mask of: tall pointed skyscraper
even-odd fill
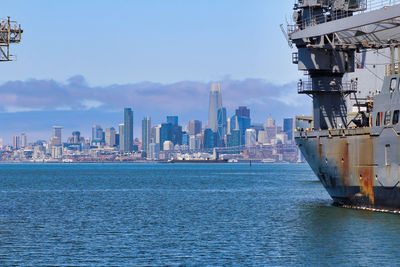
[[[222,109],[222,98],[220,84],[218,83],[214,83],[211,85],[211,89],[209,99],[209,109],[208,128],[210,129],[214,132],[217,132],[218,126],[218,110]]]

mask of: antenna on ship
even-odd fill
[[[294,64],[298,64],[298,69],[306,72],[310,79],[309,81],[302,81],[298,83],[298,93],[310,95],[313,99],[313,108],[314,128],[319,129],[341,128],[348,126],[347,117],[346,96],[357,91],[357,81],[343,82],[343,74],[355,72],[355,53],[364,50],[391,48],[394,58],[394,48],[400,45],[400,5],[398,1],[366,0],[296,0],[293,17],[294,25],[288,25],[287,30],[289,41],[297,47],[298,52],[293,53],[292,60]],[[386,72],[393,74],[398,73],[400,68],[392,61]]]
[[[20,25],[15,21],[12,21],[9,16],[7,19],[1,19],[0,22],[0,61],[11,61],[16,59],[15,55],[10,54],[10,44],[18,43],[21,41],[21,37],[23,32]]]

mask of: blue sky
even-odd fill
[[[136,121],[138,133],[141,115],[151,115],[156,124],[171,111],[187,120],[194,116],[206,120],[208,103],[201,103],[202,108],[172,110],[166,105],[160,104],[154,108],[149,97],[147,106],[140,106],[141,97],[128,102],[121,98],[120,107],[115,101],[111,103],[92,92],[101,87],[111,91],[118,85],[122,97],[124,85],[133,85],[145,82],[162,85],[165,90],[173,90],[173,85],[180,85],[184,82],[196,82],[205,85],[202,90],[207,94],[207,85],[212,81],[243,81],[250,79],[262,80],[272,93],[275,85],[277,90],[291,84],[300,77],[295,66],[291,64],[291,53],[278,25],[285,22],[285,17],[290,18],[293,1],[237,0],[148,0],[144,1],[102,0],[11,0],[6,0],[2,2],[1,17],[9,16],[21,23],[24,30],[22,43],[12,47],[12,53],[17,55],[18,61],[0,64],[0,95],[7,90],[7,98],[14,93],[9,88],[11,80],[16,93],[11,104],[4,96],[0,100],[0,117],[5,123],[28,118],[17,125],[0,130],[0,135],[9,143],[10,137],[23,131],[30,133],[33,139],[48,131],[47,138],[51,130],[43,129],[39,131],[28,123],[30,117],[35,118],[34,112],[41,113],[42,120],[48,120],[48,124],[54,122],[46,115],[53,111],[62,111],[67,114],[69,110],[91,114],[85,122],[73,124],[69,116],[61,117],[70,128],[66,128],[65,137],[75,127],[82,127],[82,133],[90,133],[90,125],[96,123],[116,127],[122,121],[102,120],[95,112],[115,112],[127,105],[138,106]],[[232,113],[236,106],[247,104],[252,109],[252,101],[246,98],[246,88],[242,88],[243,97],[237,97],[237,103],[232,102],[236,98],[228,99],[228,112]],[[269,110],[267,103],[264,109],[255,107],[254,120],[262,122],[269,114],[275,115],[277,111]],[[82,77],[85,84],[79,93],[71,88],[70,77]],[[276,116],[295,115],[288,104],[288,110]],[[293,91],[287,90],[288,99],[296,99],[294,86]],[[54,101],[53,105],[43,104],[42,97]],[[70,99],[84,97],[79,105]],[[181,97],[182,106],[191,101]],[[174,98],[180,98],[179,91],[174,90]],[[52,86],[56,87],[45,90],[40,86]],[[64,88],[62,97],[57,93]]]

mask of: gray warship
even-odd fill
[[[400,1],[334,0],[297,0],[294,6],[293,24],[288,26],[285,33],[290,46],[296,45],[297,51],[292,56],[292,60],[308,78],[299,81],[297,91],[301,94],[306,94],[312,97],[313,114],[309,127],[298,127],[295,136],[295,140],[303,156],[337,205],[400,211],[400,127],[399,123],[400,97],[399,85],[400,79]],[[367,55],[377,51],[386,51],[388,61],[381,76],[381,86],[366,93],[364,97],[360,97],[362,80],[357,77],[358,70],[363,68],[363,62]],[[298,123],[305,119],[298,117]]]

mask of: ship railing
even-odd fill
[[[347,5],[346,9],[342,9],[334,10],[327,12],[323,14],[316,15],[306,19],[299,19],[295,24],[291,24],[287,25],[287,31],[289,35],[293,34],[293,33],[303,29],[327,22],[344,18],[358,14],[371,11],[376,10],[390,6],[400,4],[400,0],[365,0],[353,1],[349,0],[344,2]],[[322,1],[317,1],[317,5],[323,7],[329,8],[332,1],[326,0],[320,0]],[[301,8],[303,1],[299,0],[297,5]]]
[[[385,65],[385,76],[395,75],[396,74],[400,74],[400,63],[394,63],[394,65],[392,68],[392,64],[389,64]]]
[[[313,88],[313,84],[312,81],[304,81],[300,80],[297,85],[297,89],[299,94],[308,94],[335,92],[339,92],[344,94],[348,94],[357,92],[357,83],[356,81],[344,82],[343,81],[341,85],[333,84],[325,85],[321,86],[317,86]]]

